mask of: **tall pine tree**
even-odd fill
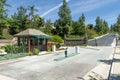
[[[63,0],[63,4],[59,9],[58,16],[59,14],[59,19],[55,21],[56,33],[62,37],[63,39],[65,36],[66,35],[69,33],[69,28],[71,25],[72,20],[71,17],[70,12],[71,14],[71,12],[67,4],[66,0]]]
[[[6,23],[7,13],[7,9],[6,11],[5,6],[10,6],[10,5],[6,3],[6,0],[0,0],[0,35],[2,35],[2,31],[5,26],[6,28]]]

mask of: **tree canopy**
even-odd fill
[[[5,9],[5,7],[9,7],[10,5],[6,3],[6,0],[0,0],[0,37],[2,34],[2,32],[4,28],[6,28],[8,29],[10,34],[13,35],[28,28],[34,28],[39,29],[45,32],[46,33],[51,34],[58,35],[63,38],[65,38],[65,36],[69,37],[69,36],[73,35],[85,37],[86,33],[88,33],[88,37],[90,38],[95,37],[92,35],[101,34],[99,35],[106,34],[109,30],[108,23],[107,21],[102,19],[98,16],[95,21],[97,23],[94,25],[90,23],[88,25],[84,23],[86,18],[84,14],[82,13],[79,17],[78,15],[78,20],[74,21],[73,19],[72,21],[71,11],[66,0],[63,0],[63,2],[59,9],[58,14],[58,19],[53,22],[50,19],[45,21],[44,19],[40,17],[41,16],[35,13],[39,10],[37,10],[34,5],[32,5],[25,7],[21,6],[16,9],[18,10],[14,12],[14,14],[10,17],[6,16],[8,15],[8,10]],[[119,15],[115,24],[111,25],[111,31],[117,31],[120,35],[120,15]]]
[[[56,29],[55,28],[56,31],[55,32],[63,38],[65,37],[65,34],[66,36],[69,32],[69,28],[71,25],[72,20],[71,16],[70,12],[71,14],[71,12],[67,4],[66,0],[63,0],[63,4],[62,5],[59,9],[58,16],[59,14],[59,19],[55,21],[55,24],[54,22]],[[59,31],[58,32],[58,30],[59,30]]]
[[[104,20],[104,21],[98,16],[96,19],[96,23],[95,28],[94,28],[97,33],[100,34],[104,34],[108,32],[109,30],[108,24],[107,21]]]

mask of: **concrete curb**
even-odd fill
[[[120,56],[120,51],[119,47],[116,47],[115,53],[114,56],[112,65],[111,70],[110,77],[109,75],[109,80],[120,80],[120,75],[119,77],[120,73],[120,68],[119,70],[120,64],[120,60],[119,62]]]

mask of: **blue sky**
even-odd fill
[[[68,3],[68,5],[71,11],[72,19],[76,21],[80,17],[82,13],[84,13],[86,18],[86,24],[93,23],[91,24],[95,24],[95,20],[97,16],[100,16],[101,18],[106,20],[107,22],[108,20],[109,25],[115,23],[117,19],[117,17],[120,13],[120,0],[66,0]],[[19,7],[21,5],[25,7],[29,6],[30,5],[35,5],[35,8],[38,9],[38,12],[35,13],[38,14],[46,20],[50,20],[49,19],[53,22],[57,19],[59,18],[58,15],[59,7],[61,6],[62,0],[7,0],[7,3],[11,5],[13,7],[8,8],[9,10],[9,16],[14,14],[14,12],[17,12],[17,7]]]

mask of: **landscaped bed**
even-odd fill
[[[0,61],[3,60],[5,60],[10,59],[23,57],[29,55],[26,53],[18,53],[14,54],[10,54],[0,55]]]

